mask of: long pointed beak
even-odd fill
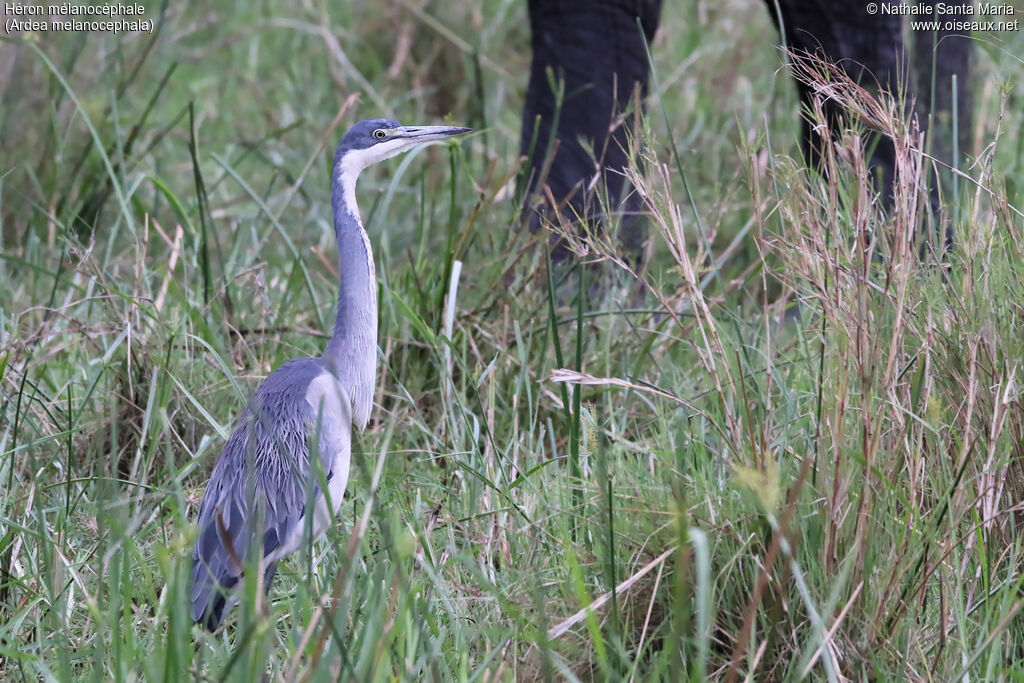
[[[449,126],[401,126],[396,131],[398,137],[403,138],[416,143],[445,139],[452,136],[464,134],[470,132],[472,128]]]

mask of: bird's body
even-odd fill
[[[351,405],[347,392],[319,359],[305,358],[285,363],[266,378],[253,395],[215,465],[198,520],[200,531],[194,555],[193,618],[214,629],[230,606],[228,591],[235,588],[242,573],[257,515],[262,516],[262,549],[266,570],[265,583],[270,585],[279,559],[299,549],[308,525],[305,515],[308,499],[315,501],[312,529],[314,538],[323,533],[343,497],[350,464]],[[309,461],[310,436],[319,447],[319,466],[328,485],[329,510],[321,489],[316,462]],[[310,426],[318,430],[310,435]]]
[[[275,370],[257,388],[216,463],[200,507],[198,537],[193,555],[193,618],[213,631],[221,622],[243,575],[250,549],[263,553],[265,587],[269,589],[279,560],[326,531],[343,498],[350,468],[352,424],[362,430],[370,418],[376,363],[377,306],[372,252],[354,199],[357,176],[367,166],[428,141],[441,139],[469,130],[451,127],[407,128],[387,119],[358,122],[345,136],[335,152],[332,204],[339,255],[339,294],[335,329],[322,358],[294,359]]]

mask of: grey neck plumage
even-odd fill
[[[323,356],[324,363],[347,391],[352,401],[352,421],[360,430],[364,428],[370,417],[376,372],[377,327],[378,311],[372,250],[354,202],[354,178],[345,178],[336,173],[332,197],[340,279],[336,321],[334,331]],[[353,187],[344,187],[345,182],[350,182]]]

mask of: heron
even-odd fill
[[[252,395],[215,464],[200,505],[197,538],[193,552],[192,617],[211,631],[216,630],[237,599],[249,551],[262,551],[264,588],[268,593],[279,561],[323,534],[340,508],[350,469],[352,425],[362,432],[370,418],[376,371],[378,312],[373,255],[354,195],[359,174],[369,166],[429,142],[469,132],[469,128],[449,126],[404,126],[387,118],[359,121],[344,135],[333,156],[332,205],[340,278],[335,327],[321,357],[290,360],[267,376]]]

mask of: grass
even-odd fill
[[[910,239],[928,204],[909,182],[884,216],[867,191],[863,139],[851,128],[819,178],[798,164],[796,103],[766,14],[738,1],[667,11],[652,51],[659,79],[644,126],[643,171],[629,171],[649,210],[652,257],[636,280],[613,246],[597,238],[576,243],[582,259],[600,264],[560,286],[540,243],[516,229],[519,115],[529,56],[524,2],[487,0],[470,7],[408,4],[301,6],[286,16],[271,2],[146,8],[160,30],[152,37],[52,34],[5,42],[4,102],[0,111],[0,482],[0,678],[58,680],[337,680],[786,680],[802,678],[1019,680],[1024,663],[1022,518],[1024,431],[1021,402],[1023,236],[1019,35],[980,36],[973,149],[952,212],[957,247],[940,263]],[[379,114],[418,124],[448,119],[480,129],[464,144],[430,148],[365,175],[358,194],[378,263],[381,366],[372,421],[360,440],[343,514],[325,540],[282,564],[268,602],[253,581],[228,627],[212,636],[192,627],[189,612],[191,526],[206,477],[250,389],[285,359],[321,353],[331,321],[336,277],[328,182],[332,148],[348,123]],[[898,141],[903,179],[914,180],[929,168],[887,102],[835,83],[827,87]],[[610,294],[588,298],[595,277]]]

